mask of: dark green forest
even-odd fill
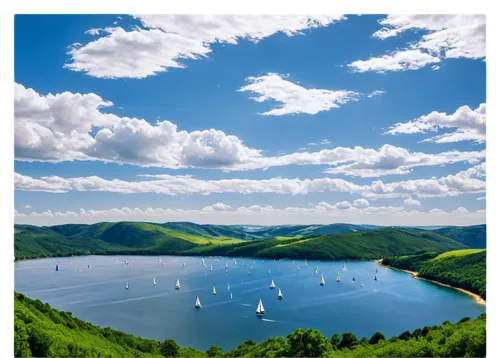
[[[433,280],[456,287],[464,289],[480,295],[484,299],[486,299],[486,250],[458,250],[439,255],[435,252],[398,257],[389,257],[384,259],[382,263],[392,267],[418,272],[419,277]]]
[[[395,337],[385,337],[383,333],[377,331],[370,337],[359,338],[349,332],[340,332],[328,337],[323,336],[318,330],[299,328],[285,337],[274,337],[259,343],[249,340],[244,342],[234,349],[224,352],[220,347],[212,346],[204,353],[190,348],[181,348],[175,341],[168,339],[162,342],[137,337],[108,328],[102,328],[72,317],[71,313],[56,310],[38,300],[34,300],[15,292],[14,323],[14,356],[19,357],[390,357],[486,357],[486,315],[484,314],[475,319],[465,318],[454,324],[447,321],[441,325],[427,326],[412,332],[406,331]]]

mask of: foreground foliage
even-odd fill
[[[464,289],[480,295],[484,299],[486,299],[486,250],[459,250],[444,253],[440,255],[434,252],[417,255],[385,258],[382,263],[386,265],[402,269],[418,272],[418,276],[424,278],[433,280],[456,287]]]
[[[39,301],[30,299],[20,293],[15,293],[15,312],[14,329],[15,333],[14,352],[15,357],[187,357],[390,357],[484,357],[486,353],[486,317],[484,313],[476,319],[465,318],[455,324],[445,321],[442,326],[424,327],[411,333],[407,331],[388,340],[381,332],[374,333],[370,339],[365,338],[359,339],[352,333],[344,331],[341,335],[335,334],[329,339],[325,337],[317,330],[299,328],[285,337],[270,338],[260,343],[249,340],[226,352],[213,344],[205,353],[189,348],[180,348],[175,341],[168,339],[162,342],[136,337],[108,328],[101,328],[73,317],[70,313],[58,311]]]

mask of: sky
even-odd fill
[[[469,225],[486,223],[486,53],[485,16],[477,15],[127,15],[15,15],[15,223],[45,225],[110,221],[190,221],[200,223],[269,225],[346,223],[388,225]]]

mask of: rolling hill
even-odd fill
[[[461,227],[455,226],[442,228],[434,231],[435,232],[449,237],[456,241],[462,242],[462,243],[471,248],[486,248],[486,225],[476,225],[474,226]]]
[[[313,235],[277,236],[272,238],[247,240],[228,236],[243,230],[230,227],[213,225],[200,225],[188,223],[176,223],[158,224],[134,222],[120,222],[116,223],[101,223],[90,225],[64,225],[49,227],[41,227],[22,225],[15,225],[15,255],[17,259],[38,257],[78,255],[90,253],[95,254],[133,254],[154,255],[163,254],[249,256],[271,258],[359,259],[373,259],[385,256],[407,255],[430,251],[439,252],[467,248],[464,244],[432,231],[425,230],[389,228],[363,230],[354,225],[340,224],[325,226],[319,228],[328,232],[350,230],[350,232],[324,235]],[[305,227],[294,226],[292,230],[286,230],[282,227],[267,228],[267,235],[278,234],[304,233]]]
[[[439,254],[435,252],[430,252],[418,255],[412,255],[396,257],[388,257],[383,260],[383,264],[393,267],[418,272],[419,277],[436,281],[456,287],[464,289],[477,294],[486,299],[486,249],[467,249],[465,250],[455,250]]]

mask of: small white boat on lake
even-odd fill
[[[216,289],[214,285],[213,290],[213,295],[216,295]]]
[[[275,284],[273,280],[271,280],[270,288],[273,289],[275,288]]]
[[[125,286],[125,289],[129,289],[129,283],[127,282]]]
[[[314,273],[315,274],[319,273],[318,272],[318,266],[316,266]]]
[[[154,277],[153,280],[153,285],[156,286],[156,281]]]
[[[340,273],[338,273],[336,280],[336,282],[340,282]]]
[[[322,286],[325,285],[325,281],[323,275],[321,275],[320,285]]]
[[[178,289],[176,290],[180,289],[181,286],[180,283],[179,279],[177,279],[175,287],[175,289]]]
[[[201,308],[202,306],[200,302],[198,295],[196,299],[195,306],[197,308]]]
[[[279,287],[278,296],[277,295],[278,299],[281,299],[279,300],[283,299],[283,295],[280,289]]]
[[[260,299],[256,310],[256,314],[259,315],[265,315],[265,312],[263,304],[261,299]]]

